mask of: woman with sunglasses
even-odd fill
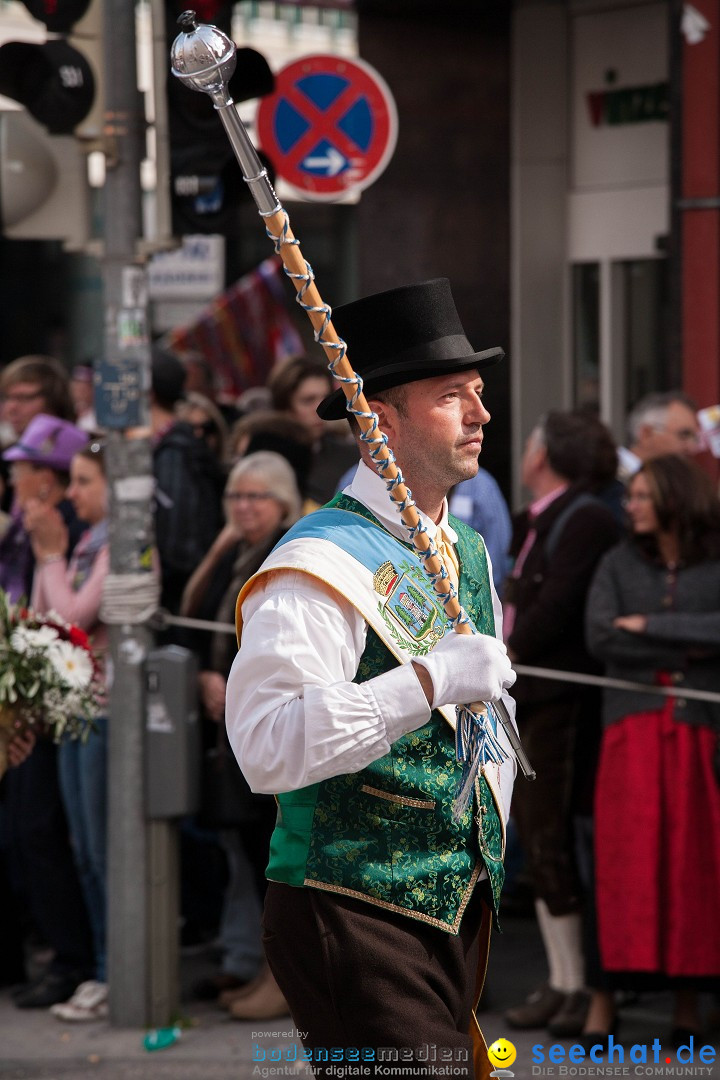
[[[678,1047],[701,1032],[698,990],[716,985],[720,974],[720,936],[716,927],[720,905],[720,789],[717,758],[720,705],[682,696],[684,688],[720,692],[720,505],[709,478],[687,458],[669,454],[646,462],[631,480],[625,502],[632,535],[605,556],[596,575],[587,604],[587,634],[590,651],[605,662],[609,677],[678,688],[670,698],[632,690],[607,689],[604,694],[604,732],[595,795],[595,863],[598,928],[604,987],[593,995],[585,1039],[603,1041],[615,1025],[615,988],[669,987],[676,993],[670,1042]]]

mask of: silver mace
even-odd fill
[[[209,95],[225,129],[243,175],[270,237],[298,294],[296,299],[306,311],[313,326],[315,339],[324,348],[332,375],[341,383],[349,411],[356,415],[364,441],[372,447],[371,456],[390,493],[392,500],[401,511],[401,518],[454,628],[458,633],[471,634],[473,630],[460,605],[441,558],[432,545],[384,435],[379,428],[377,416],[370,408],[362,391],[362,380],[354,371],[347,357],[345,343],[337,334],[331,322],[331,308],[323,302],[315,284],[314,275],[289,227],[289,219],[277,196],[228,92],[228,83],[236,67],[236,48],[231,39],[216,27],[198,23],[195,11],[189,10],[180,15],[177,22],[182,31],[174,41],[171,52],[172,73],[191,88]],[[493,703],[522,772],[527,779],[535,779],[536,774],[528,760],[504,703],[499,701]],[[473,712],[487,712],[484,702],[470,706]]]

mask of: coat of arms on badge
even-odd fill
[[[390,561],[382,564],[373,576],[373,587],[382,598],[378,607],[394,640],[407,651],[417,655],[426,655],[448,630],[449,625],[441,606],[426,590],[426,579],[421,567],[408,562],[402,562],[397,570]]]

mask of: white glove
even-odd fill
[[[413,658],[413,663],[424,666],[432,679],[433,693],[432,707],[449,704],[469,704],[481,701],[488,702],[500,699],[503,689],[509,688],[516,680],[504,642],[484,634],[464,635],[452,632],[444,637],[427,656]]]

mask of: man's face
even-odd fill
[[[699,451],[699,427],[694,411],[682,402],[676,401],[668,406],[664,422],[656,425],[643,425],[638,445],[638,455],[644,461],[666,454],[683,454],[691,457]]]
[[[45,410],[46,402],[40,385],[32,382],[17,382],[7,387],[0,397],[0,415],[3,421],[7,422],[13,429],[17,438],[21,435],[33,417]]]
[[[386,433],[399,465],[411,485],[442,496],[456,483],[476,475],[483,438],[483,427],[491,418],[482,401],[483,381],[476,370],[445,376],[431,378],[408,384],[404,389],[405,407],[401,411],[389,404],[376,404],[380,413],[381,427]]]
[[[534,491],[536,478],[546,462],[547,456],[542,435],[540,429],[536,428],[530,434],[526,440],[521,463],[521,482],[532,494]]]

